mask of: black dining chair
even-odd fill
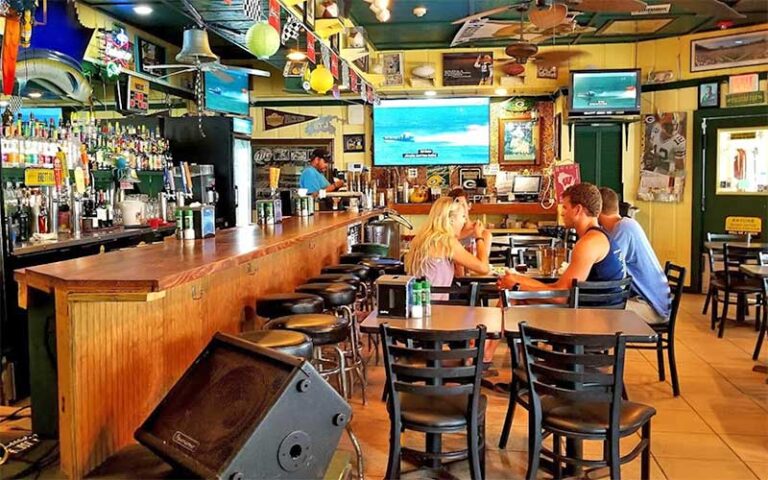
[[[631,344],[627,348],[650,350],[654,348],[657,352],[657,357],[659,381],[665,381],[664,350],[667,351],[671,379],[674,396],[679,396],[680,392],[675,353],[675,332],[676,320],[683,291],[686,272],[685,268],[667,261],[664,270],[670,289],[670,311],[668,320],[665,322],[648,324],[654,329],[658,336],[656,345]]]
[[[530,327],[522,321],[520,328],[529,395],[529,435],[527,480],[535,479],[542,459],[551,464],[555,478],[563,478],[563,466],[584,468],[586,477],[595,469],[609,467],[611,480],[621,478],[620,466],[641,455],[641,478],[650,479],[651,418],[657,413],[652,407],[622,399],[626,340],[620,335],[576,335],[555,333]],[[603,459],[588,460],[574,455],[578,449],[567,447],[583,440],[598,440],[603,442]],[[620,455],[620,439],[634,436],[641,429],[640,442],[625,457]],[[552,434],[552,450],[543,447],[544,437]],[[566,444],[566,452],[562,450],[562,439]]]
[[[759,357],[763,342],[764,339],[768,331],[768,277],[762,278],[763,296],[763,315],[760,328],[753,355],[753,360],[757,360]],[[760,266],[768,266],[768,251],[759,253]]]
[[[709,306],[712,301],[712,296],[717,294],[720,291],[724,290],[725,286],[724,271],[722,267],[723,259],[723,248],[708,247],[707,251],[708,255],[709,277],[709,282],[702,314],[706,315]],[[749,235],[744,235],[717,233],[707,232],[706,237],[706,242],[746,242]],[[714,329],[715,319],[714,313],[712,319],[712,329]]]
[[[718,301],[717,295],[713,295],[711,308],[713,313],[713,321],[716,317],[718,325],[718,338],[723,338],[731,296],[736,295],[737,320],[742,320],[746,315],[748,307],[753,304],[756,308],[755,325],[756,330],[760,329],[761,310],[763,289],[759,280],[749,277],[740,271],[740,265],[745,264],[759,265],[759,250],[751,249],[730,245],[726,243],[723,247],[724,283],[722,310],[719,317],[717,305]]]
[[[486,334],[486,327],[481,325],[474,329],[451,331],[401,329],[381,324],[380,331],[384,354],[388,399],[387,407],[390,418],[390,437],[389,456],[385,479],[399,478],[401,457],[408,456],[432,461],[469,459],[471,479],[479,479],[485,476],[485,414],[487,398],[480,393],[481,367]],[[405,429],[425,433],[427,445],[430,451],[424,452],[401,446],[401,435]],[[467,448],[455,451],[441,452],[441,435],[467,432]],[[454,347],[460,342],[462,348]],[[454,348],[447,348],[450,342]]]
[[[510,364],[512,372],[509,388],[509,398],[507,410],[500,437],[499,444],[499,449],[505,449],[508,441],[511,427],[513,423],[515,410],[518,403],[524,408],[528,409],[527,378],[522,362],[521,351],[519,347],[520,339],[517,335],[507,332],[505,336],[509,348],[511,360]],[[555,301],[551,303],[536,303],[537,308],[573,308],[573,298],[571,290],[524,291],[514,290],[502,290],[500,294],[502,307],[524,306],[524,302],[534,301],[538,302]]]
[[[628,276],[620,280],[610,281],[579,281],[574,279],[572,288],[573,292],[573,300],[575,308],[585,307],[592,308],[617,309],[624,309],[631,293],[631,277]]]
[[[431,305],[449,305],[472,306],[476,306],[478,302],[478,297],[479,287],[477,282],[468,282],[470,283],[459,284],[455,283],[448,287],[430,286],[432,296]],[[435,299],[435,295],[439,295],[439,299]]]

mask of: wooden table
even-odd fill
[[[705,242],[704,247],[708,249],[712,248],[715,249],[722,249],[724,244],[728,244],[730,246],[752,249],[753,250],[759,250],[768,249],[768,243],[762,242],[730,242],[714,241],[712,242]]]
[[[592,309],[587,308],[573,309],[564,308],[558,309],[529,306],[510,307],[505,309],[494,307],[473,307],[446,305],[432,305],[432,316],[425,318],[417,318],[379,317],[375,311],[368,315],[360,326],[364,333],[378,333],[380,323],[386,323],[399,328],[443,330],[460,330],[474,328],[481,324],[486,326],[489,337],[499,338],[504,331],[516,337],[519,331],[518,323],[524,321],[532,327],[560,333],[581,334],[603,334],[610,335],[620,332],[631,342],[656,342],[657,334],[636,312],[626,310]]]
[[[764,283],[765,294],[768,294],[768,266],[752,265],[740,265],[740,271],[749,276],[762,279]],[[752,370],[761,373],[768,373],[768,365],[763,365],[759,364],[754,366]],[[765,332],[761,329],[758,335],[765,335]],[[768,378],[765,382],[768,383]]]

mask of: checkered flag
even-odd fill
[[[263,20],[264,16],[264,9],[261,0],[244,0],[243,5],[244,14],[249,18],[255,21]]]
[[[284,45],[288,44],[289,40],[297,40],[303,28],[302,23],[289,13],[287,16],[287,20],[284,25],[282,30],[281,37],[281,43]]]
[[[326,45],[321,43],[321,52],[322,62],[325,67],[329,69],[330,69],[330,53],[331,53],[329,49]]]
[[[8,108],[10,111],[14,113],[14,114],[18,112],[22,106],[23,98],[20,96],[12,96],[7,100],[9,101]]]

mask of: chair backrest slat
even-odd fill
[[[476,391],[471,384],[428,385],[411,382],[397,381],[393,384],[395,392],[402,393],[409,393],[417,395],[430,396],[443,396],[447,397],[454,396],[471,394]],[[393,401],[399,404],[399,397],[394,396]]]
[[[396,345],[392,345],[390,349],[393,355],[397,357],[406,357],[421,361],[454,360],[459,360],[471,357],[476,355],[476,348],[466,348],[446,350],[428,350],[420,348],[412,348]]]
[[[435,294],[449,294],[448,300],[431,300],[432,305],[449,305],[472,306],[476,306],[478,302],[478,292],[479,288],[477,282],[472,282],[465,284],[455,284],[448,287],[431,286],[431,291],[433,299]]]
[[[565,370],[558,368],[554,368],[545,364],[534,363],[531,367],[536,376],[540,384],[542,379],[552,383],[569,382],[575,384],[586,384],[604,386],[610,386],[614,383],[612,375],[596,370],[591,370],[579,372]]]
[[[512,289],[514,290],[502,290],[501,295],[502,307],[512,307],[518,305],[524,305],[529,301],[541,307],[548,308],[572,308],[574,305],[574,298],[572,294],[572,290],[553,290],[531,291],[523,291]],[[560,300],[564,303],[542,303],[548,300]]]
[[[758,265],[760,261],[758,254],[758,250],[742,247],[730,245],[727,243],[723,245],[724,259],[723,261],[724,267],[726,286],[730,286],[733,282],[742,280],[747,276],[740,271],[740,265],[747,264]]]
[[[613,365],[613,356],[605,355],[580,354],[574,353],[566,353],[549,349],[534,347],[533,349],[529,349],[529,353],[539,359],[546,362],[550,365],[562,367],[572,367],[575,365],[581,365],[585,367],[593,367],[591,368],[605,367]]]
[[[539,397],[547,395],[556,396],[560,398],[574,403],[581,402],[608,402],[612,399],[612,394],[604,389],[576,390],[558,388],[551,385],[539,382],[533,382],[533,387]]]
[[[464,378],[471,378],[474,374],[475,366],[431,367],[415,366],[408,364],[402,364],[394,363],[391,370],[396,374],[410,377],[415,380],[419,378],[426,379],[440,378],[441,379]]]
[[[674,331],[677,315],[683,292],[686,273],[686,269],[667,261],[664,270],[670,290],[670,303],[669,326],[670,331]]]
[[[615,309],[624,309],[631,292],[631,277],[628,276],[620,280],[610,281],[581,281],[574,280],[573,285],[573,290],[574,304],[575,308],[586,307],[592,308]]]

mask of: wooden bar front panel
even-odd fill
[[[81,478],[122,447],[133,442],[133,432],[149,414],[217,331],[238,333],[244,323],[252,323],[254,305],[259,296],[269,293],[291,291],[308,277],[317,274],[323,266],[336,262],[346,247],[346,228],[339,228],[319,236],[237,266],[170,288],[156,299],[143,300],[139,297],[116,297],[121,301],[106,301],[94,295],[57,293],[57,321],[59,380],[59,404],[62,470],[71,478]]]

